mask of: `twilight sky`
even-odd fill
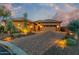
[[[20,3],[22,4],[16,3],[12,3],[14,4],[0,4],[1,5],[5,5],[7,9],[11,10],[12,16],[12,17],[16,18],[21,17],[23,17],[23,13],[27,12],[28,16],[28,19],[33,20],[38,20],[42,19],[40,20],[45,19],[50,19],[54,18],[54,15],[55,17],[57,13],[59,13],[66,12],[64,13],[70,12],[74,10],[79,8],[79,4],[75,3],[77,4],[74,4],[70,3],[72,4],[65,3],[67,4],[57,3],[58,4],[54,3]]]

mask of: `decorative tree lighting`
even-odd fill
[[[55,40],[54,43],[57,47],[59,47],[63,49],[66,47],[67,47],[67,41],[65,40]]]
[[[28,32],[27,28],[22,28],[20,29],[23,35],[24,33],[26,35]]]
[[[11,42],[13,40],[12,37],[6,37],[2,40],[9,42]]]

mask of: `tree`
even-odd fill
[[[13,33],[17,32],[17,30],[13,24],[12,20],[8,20],[7,25],[7,30],[11,32],[9,33]]]
[[[27,27],[27,13],[24,13],[24,27]]]
[[[0,33],[3,33],[4,31],[4,25],[3,27],[0,23]]]
[[[3,6],[0,6],[0,16],[2,17],[3,16],[3,12],[4,8]]]
[[[4,18],[2,19],[7,21],[6,22],[5,31],[15,32],[16,30],[14,26],[10,17],[11,15],[11,11],[6,9],[5,6],[0,6],[0,16]]]
[[[0,16],[4,18],[2,19],[7,19],[11,14],[10,10],[6,10],[6,9],[2,4],[0,7]]]
[[[72,32],[76,34],[75,35],[77,38],[78,40],[79,32],[79,20],[75,20],[71,21],[68,25],[68,29]]]
[[[8,9],[7,11],[4,11],[3,14],[3,19],[7,20],[9,17],[10,19],[11,13]]]

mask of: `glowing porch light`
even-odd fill
[[[58,28],[61,26],[57,25],[57,29]]]
[[[40,24],[37,25],[41,28],[44,27]]]
[[[74,34],[70,32],[69,34],[72,35]]]
[[[32,24],[30,27],[31,28],[33,28]]]

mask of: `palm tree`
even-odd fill
[[[27,13],[24,13],[24,27],[27,27]]]

